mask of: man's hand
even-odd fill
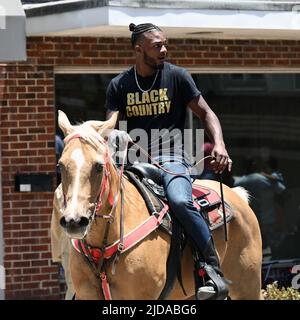
[[[111,156],[116,162],[120,161],[121,158],[123,162],[124,160],[126,158],[128,149],[128,145],[129,145],[133,142],[131,138],[128,134],[127,132],[114,129],[110,134],[108,137],[107,141],[108,143],[108,147],[110,151]]]
[[[215,145],[213,149],[211,154],[214,158],[211,162],[211,164],[216,174],[217,173],[222,173],[226,168],[228,165],[228,171],[230,172],[232,168],[232,160],[230,159],[226,149],[224,145]]]

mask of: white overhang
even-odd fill
[[[25,20],[25,13],[21,4],[20,0],[0,0],[0,62],[17,61],[22,61],[26,60],[26,43]]]
[[[41,35],[62,36],[129,36],[128,25],[132,22],[136,24],[151,22],[163,28],[168,37],[209,38],[217,38],[294,39],[300,39],[300,2],[294,1],[167,1],[112,1],[96,0],[92,1],[72,0],[66,0],[49,4],[25,6],[27,16],[26,31],[29,36]]]

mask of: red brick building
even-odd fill
[[[55,142],[57,106],[68,112],[74,111],[74,120],[84,120],[86,114],[75,107],[71,109],[70,104],[58,105],[57,94],[62,95],[57,83],[65,81],[60,76],[115,74],[134,63],[134,58],[129,39],[129,33],[124,25],[119,31],[112,28],[112,32],[94,32],[89,36],[88,32],[64,32],[53,35],[32,35],[27,37],[27,61],[0,65],[1,149],[2,175],[2,213],[4,256],[4,265],[6,272],[5,299],[37,298],[44,299],[57,299],[61,297],[61,289],[58,266],[51,262],[49,229],[51,217],[53,193],[56,183],[56,165]],[[268,32],[257,37],[252,33],[252,38],[237,32],[236,35],[218,37],[218,33],[183,36],[181,30],[178,34],[170,29],[169,46],[169,57],[171,62],[186,67],[194,74],[238,74],[238,75],[275,73],[282,74],[297,74],[300,70],[300,40],[291,33],[282,34],[282,39],[272,32],[267,38]],[[48,191],[28,192],[16,191],[16,176],[23,174],[38,174],[46,174],[52,181]],[[225,130],[225,140],[234,141],[235,135],[242,130],[238,125],[232,126],[232,119],[226,113],[223,118]],[[282,159],[282,163],[288,166],[296,164],[298,153],[291,146],[291,157]],[[288,115],[293,118],[288,109],[295,107],[300,100],[298,94],[290,98],[291,107],[286,105]],[[284,133],[300,133],[291,119],[292,129],[280,134],[284,145]],[[232,149],[233,157],[240,159],[241,155],[237,147]],[[35,18],[34,12],[27,8],[27,20]],[[103,101],[99,101],[99,114],[104,114]],[[291,178],[293,188],[299,188],[295,181]],[[279,148],[274,154],[278,155],[285,148]],[[211,96],[211,102],[216,103],[215,96]],[[274,146],[276,142],[271,142],[271,150]],[[74,87],[66,85],[66,90]],[[89,113],[90,118],[97,113]],[[229,102],[224,94],[224,101]],[[281,130],[278,125],[277,132]],[[253,147],[252,151],[258,150]]]

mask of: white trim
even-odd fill
[[[230,66],[226,67],[215,67],[184,67],[192,74],[198,73],[203,74],[220,73],[224,74],[233,73],[282,73],[286,74],[293,73],[300,73],[300,67],[296,68],[297,67],[234,67]],[[57,74],[104,74],[117,74],[131,67],[127,65],[125,66],[119,65],[121,66],[54,66],[54,73]]]
[[[82,73],[91,74],[110,74],[119,73],[127,69],[130,66],[89,66],[91,67],[83,66],[55,66],[54,69],[54,73],[57,74],[84,74]]]
[[[144,23],[145,19],[153,23],[163,27],[217,28],[244,29],[264,30],[268,29],[273,30],[300,30],[300,17],[299,10],[277,12],[279,11],[230,10],[185,9],[161,9],[137,8],[116,7],[114,8],[109,8],[109,25],[119,25],[128,26],[130,22],[134,19],[135,24]]]
[[[82,30],[91,27],[107,25],[109,20],[108,7],[100,7],[102,8],[87,9],[69,12],[62,13],[43,16],[37,17],[30,17],[26,19],[26,36],[45,35],[53,33],[62,32],[65,34],[70,30],[75,29]]]
[[[72,4],[78,2],[78,3],[83,1],[81,0],[60,0],[59,2],[55,1],[50,2],[38,3],[24,4],[23,7],[24,10],[36,9],[37,8],[54,7],[58,7],[61,5],[68,4]]]
[[[98,0],[64,0],[56,1],[52,0],[45,3],[24,4],[23,6],[25,10],[35,9],[47,7],[53,8],[53,12],[61,10],[61,7],[66,4],[81,3],[81,6],[69,7],[70,11],[81,9],[88,7],[93,7],[91,8],[100,7],[106,5],[110,7],[120,7],[143,8],[153,8],[160,9],[164,8],[183,9],[209,9],[214,10],[218,9],[233,10],[255,10],[259,11],[263,10],[278,11],[289,11],[293,10],[295,6],[299,5],[300,1],[294,0],[290,1],[286,0],[229,0],[180,0],[153,0],[149,1],[131,0],[110,0],[104,1]],[[43,15],[42,11],[39,15]]]
[[[183,8],[185,9],[163,8],[114,7],[113,6],[78,10],[33,17],[29,16],[26,20],[26,32],[28,36],[40,35],[61,36],[118,36],[122,37],[130,35],[128,28],[129,23],[133,22],[137,24],[147,21],[161,26],[169,38],[188,37],[203,37],[202,31],[208,33],[206,38],[211,36],[210,32],[217,33],[216,36],[222,38],[268,38],[275,39],[279,38],[288,39],[300,39],[300,10],[278,11],[239,10],[203,9]]]
[[[276,73],[287,73],[285,74],[294,73],[300,73],[300,68],[296,68],[290,67],[292,68],[280,67],[234,67],[231,66],[227,67],[208,67],[204,68],[200,67],[188,67],[186,68],[189,72],[193,74],[198,73],[203,74],[203,73],[207,74],[216,73],[224,74],[241,73],[271,73],[269,74]]]

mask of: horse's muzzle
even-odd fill
[[[70,219],[68,222],[65,218],[66,217],[62,217],[60,220],[60,225],[70,234],[79,234],[84,233],[86,229],[89,224],[89,219],[85,217],[81,217],[79,220],[75,221],[74,219]]]

